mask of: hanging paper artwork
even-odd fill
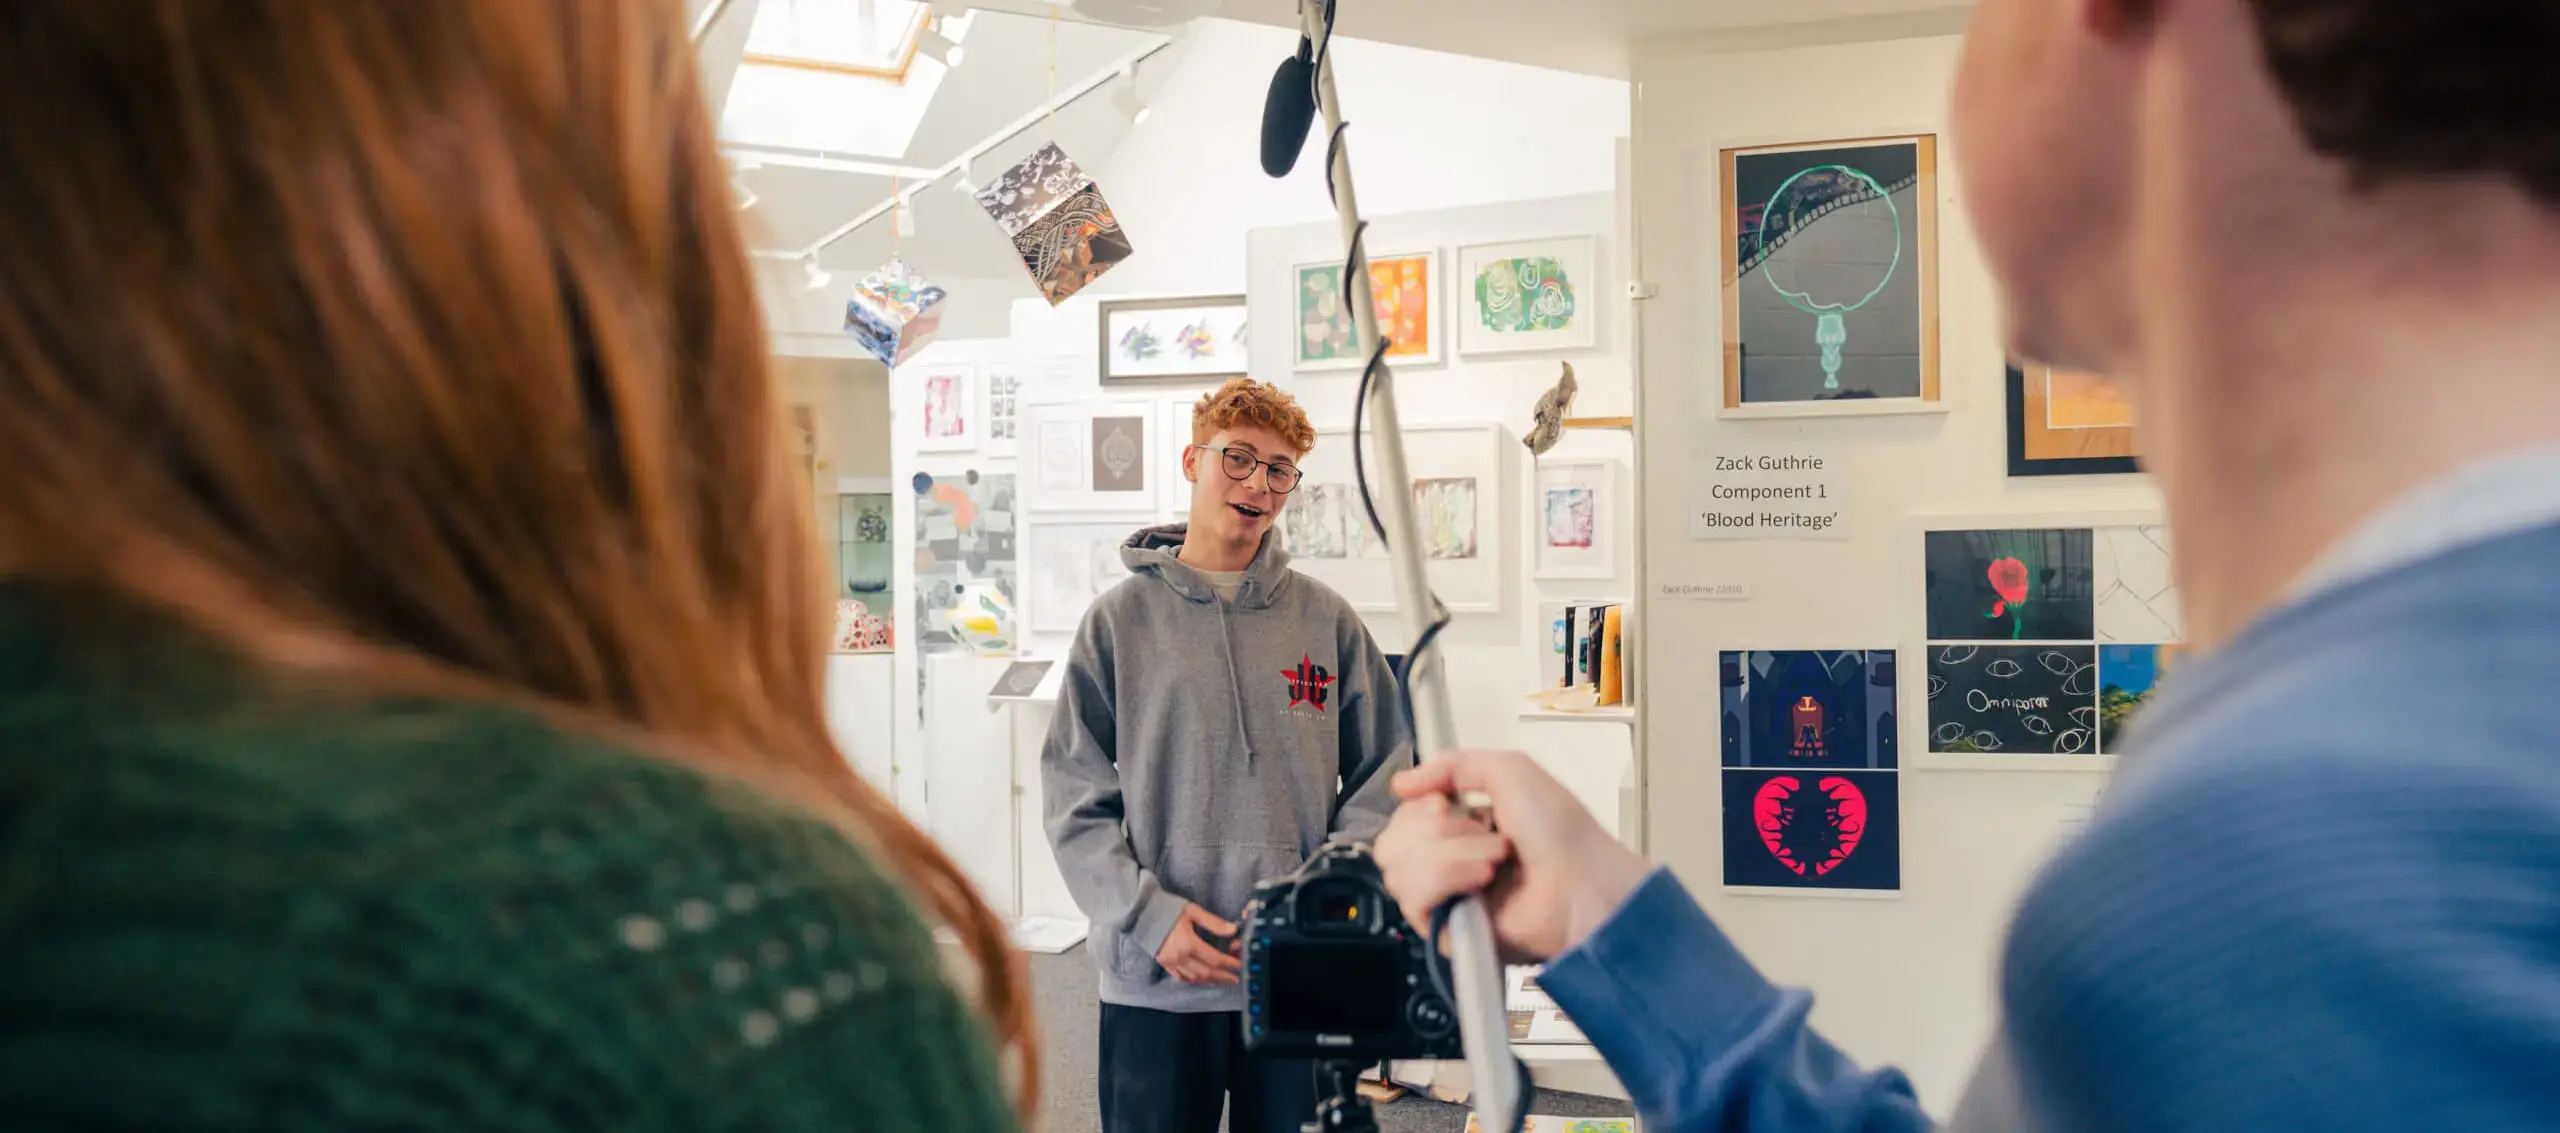
[[[1721,155],[1720,255],[1723,285],[1724,409],[1771,415],[1875,413],[1933,408],[1939,401],[1936,253],[1936,150],[1934,136],[1923,136],[1726,149]]]
[[[1440,306],[1437,251],[1373,259],[1368,264],[1379,331],[1391,343],[1386,357],[1392,362],[1427,365],[1440,361],[1441,349],[1436,315]],[[1295,369],[1302,371],[1359,368],[1366,360],[1358,340],[1355,318],[1341,288],[1342,264],[1339,260],[1300,265],[1296,269]]]
[[[938,335],[946,292],[910,270],[902,261],[892,260],[865,277],[857,286],[845,310],[844,331],[854,336],[865,351],[893,368],[906,362]]]
[[[976,195],[976,200],[1010,239],[1038,289],[1053,306],[1067,300],[1134,252],[1130,242],[1095,183],[1053,142],[1012,167]]]

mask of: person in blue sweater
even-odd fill
[[[2560,101],[2548,73],[2560,53],[2560,2],[2516,0],[1980,0],[1964,51],[1950,122],[1973,216],[2017,355],[2118,377],[2136,400],[2147,463],[2165,494],[2193,654],[2141,719],[2096,820],[2029,887],[1999,956],[2001,1027],[1962,1095],[1925,1111],[1901,1073],[1859,1066],[1807,1026],[1809,996],[1764,980],[1673,879],[1619,847],[1558,787],[1519,754],[1461,753],[1431,759],[1394,784],[1404,803],[1375,845],[1390,890],[1416,921],[1457,893],[1486,891],[1501,944],[1514,960],[1549,962],[1541,982],[1607,1057],[1654,1133],[1923,1130],[1939,1112],[1955,1130],[2171,1133],[2560,1129],[2560,540]],[[1498,833],[1452,809],[1458,791],[1485,791]]]

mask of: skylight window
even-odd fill
[[[744,61],[880,77],[900,81],[904,80],[931,12],[928,4],[907,0],[770,0],[761,6],[749,31]]]

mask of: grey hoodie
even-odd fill
[[[1070,651],[1060,705],[1041,754],[1048,832],[1069,891],[1090,920],[1103,1001],[1181,1013],[1241,1010],[1242,986],[1191,986],[1169,975],[1153,959],[1188,902],[1235,922],[1257,881],[1290,873],[1333,836],[1366,841],[1382,828],[1393,805],[1387,779],[1415,758],[1388,661],[1348,603],[1325,586],[1287,569],[1288,556],[1268,534],[1231,604],[1219,599],[1206,579],[1176,558],[1187,524],[1141,529],[1122,548],[1132,575],[1092,604]]]

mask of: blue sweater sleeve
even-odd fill
[[[1597,933],[1547,966],[1539,983],[1583,1030],[1626,1087],[1649,1131],[1668,1133],[1902,1133],[1929,1128],[1906,1079],[1897,1070],[1863,1071],[1806,1025],[1812,997],[1802,990],[1774,988],[1713,924],[1668,871],[1657,869]]]

